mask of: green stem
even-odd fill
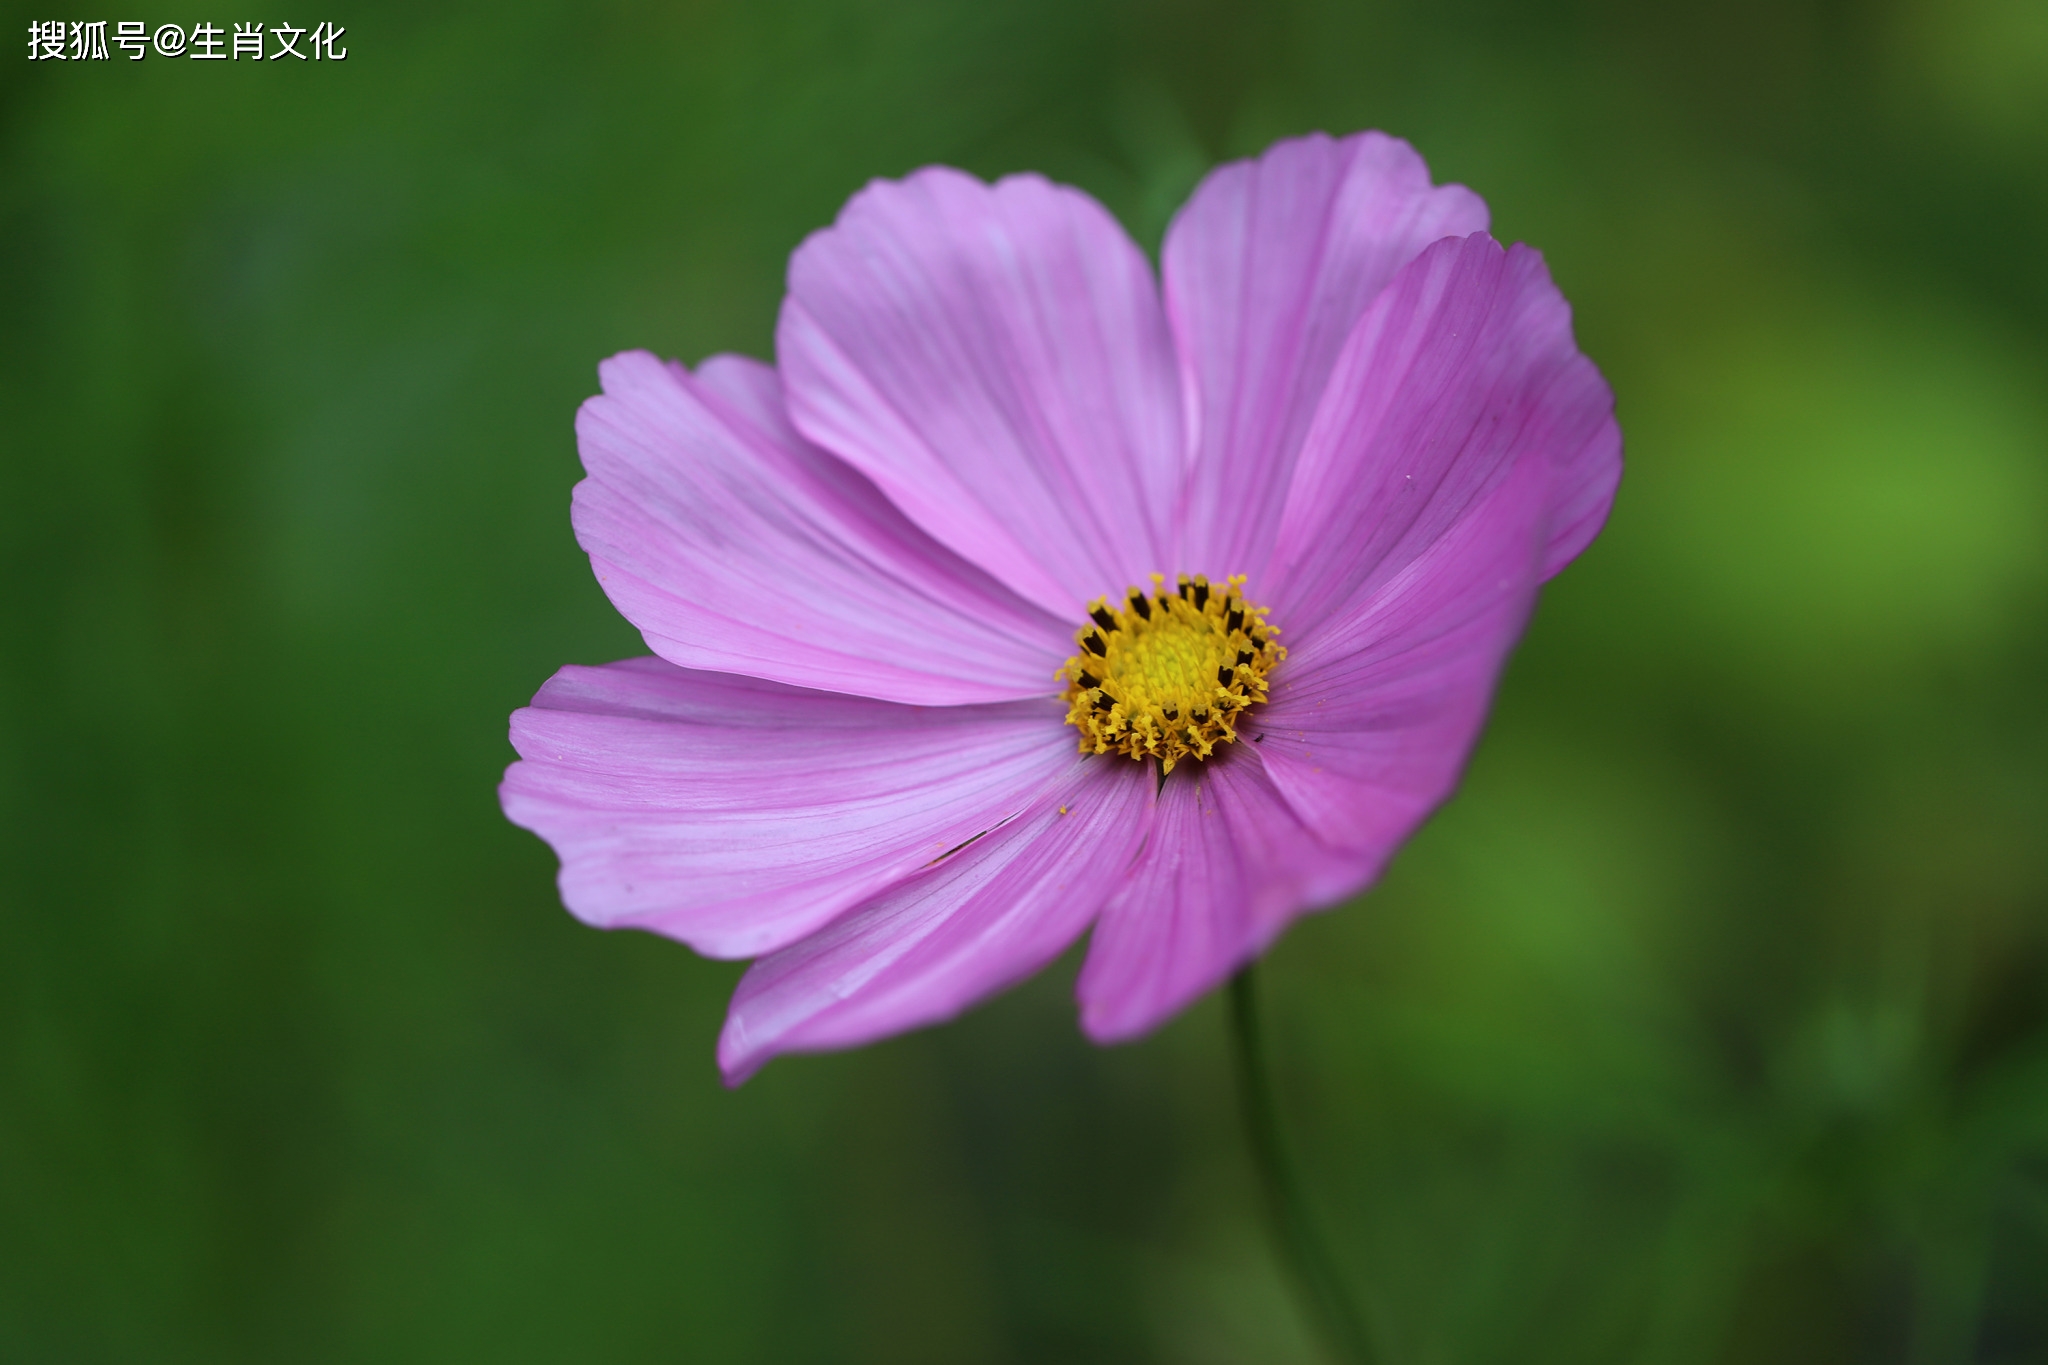
[[[1312,1219],[1284,1143],[1262,1040],[1252,966],[1246,966],[1233,977],[1230,988],[1232,1027],[1241,1111],[1252,1155],[1260,1175],[1278,1247],[1304,1309],[1333,1357],[1347,1365],[1372,1365],[1377,1358],[1362,1319],[1348,1297],[1330,1252]]]

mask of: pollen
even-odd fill
[[[1166,591],[1164,575],[1154,574],[1149,594],[1133,586],[1118,603],[1106,598],[1090,603],[1089,620],[1074,636],[1080,651],[1057,671],[1069,709],[1065,720],[1081,730],[1080,752],[1159,759],[1162,777],[1184,758],[1208,759],[1220,745],[1237,741],[1236,725],[1250,707],[1268,699],[1268,674],[1286,655],[1263,608],[1249,604],[1242,595],[1243,575],[1232,576],[1220,591],[1203,576],[1181,576],[1174,591]]]

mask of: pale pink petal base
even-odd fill
[[[1149,829],[1154,781],[1150,770],[1134,762],[1081,759],[1069,752],[1067,767],[1023,813],[947,859],[896,886],[802,942],[763,958],[748,971],[735,993],[718,1052],[728,1084],[739,1084],[775,1054],[850,1047],[940,1021],[1040,969],[1074,940],[1124,879]]]
[[[1312,834],[1272,784],[1255,749],[1241,742],[1204,763],[1179,767],[1163,784],[1145,854],[1098,920],[1077,988],[1085,1032],[1100,1043],[1127,1041],[1150,1031],[1263,951],[1285,926],[1306,909],[1333,904],[1357,890],[1377,869],[1376,863],[1330,851]]]
[[[660,660],[640,658],[599,668],[566,667],[512,721],[512,740],[523,759],[509,768],[500,795],[508,818],[546,838],[562,859],[561,890],[568,908],[594,926],[642,928],[674,937],[713,957],[750,957],[789,944],[1021,811],[1076,759],[1056,701],[926,709],[794,688],[759,680],[679,669]]]

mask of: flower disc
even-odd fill
[[[1175,592],[1164,592],[1164,576],[1153,574],[1150,594],[1131,587],[1120,607],[1112,608],[1105,597],[1089,605],[1091,623],[1075,633],[1081,652],[1067,660],[1056,675],[1066,682],[1067,722],[1080,729],[1082,753],[1120,753],[1133,759],[1158,758],[1163,774],[1185,757],[1208,758],[1218,745],[1236,741],[1236,721],[1247,708],[1268,698],[1268,673],[1286,656],[1262,607],[1251,605],[1242,597],[1243,576],[1232,576],[1221,592],[1213,591],[1205,576],[1180,576]]]

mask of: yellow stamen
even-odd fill
[[[1273,640],[1279,632],[1265,621],[1266,608],[1249,605],[1242,596],[1243,575],[1232,576],[1222,592],[1213,591],[1205,576],[1180,576],[1176,592],[1164,592],[1164,575],[1153,574],[1150,594],[1131,588],[1117,608],[1102,598],[1089,605],[1090,623],[1075,633],[1080,651],[1058,670],[1069,705],[1066,721],[1081,730],[1080,750],[1085,753],[1118,752],[1134,759],[1158,758],[1165,774],[1183,757],[1210,758],[1217,745],[1236,741],[1236,723],[1249,707],[1268,698],[1267,676],[1287,652]]]

